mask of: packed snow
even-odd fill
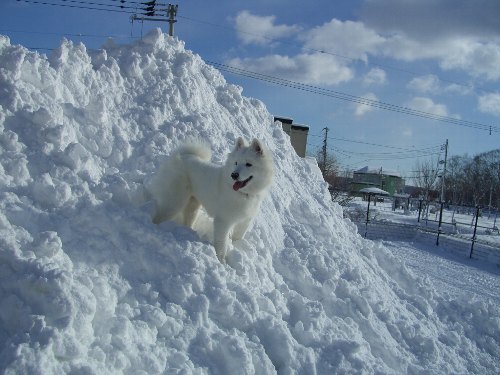
[[[441,293],[451,295],[455,298],[464,300],[471,299],[492,299],[496,305],[500,305],[500,267],[486,262],[481,262],[448,252],[439,247],[426,245],[418,241],[383,241],[384,245],[392,252],[395,257],[399,258],[411,269],[416,273],[431,279],[433,284]]]
[[[342,209],[332,202],[316,163],[298,157],[280,126],[260,101],[242,96],[242,88],[227,83],[222,75],[184,47],[183,43],[156,30],[131,45],[117,45],[110,41],[97,51],[88,51],[84,45],[65,41],[49,57],[32,52],[0,35],[0,372],[8,374],[460,374],[500,374],[500,311],[498,300],[481,295],[467,300],[439,291],[431,281],[416,275],[381,243],[363,239],[352,222],[343,218]],[[272,153],[275,165],[275,179],[270,194],[245,238],[230,247],[226,266],[218,261],[210,241],[208,219],[196,231],[170,222],[153,225],[150,204],[137,205],[136,193],[173,148],[194,136],[212,145],[214,162],[221,163],[238,137],[262,139]]]

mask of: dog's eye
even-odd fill
[[[250,163],[246,163],[246,167],[252,167],[252,164]]]

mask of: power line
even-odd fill
[[[401,150],[406,151],[412,151],[416,149],[408,148],[404,148],[396,146],[373,143],[362,141],[336,137],[329,136],[328,139],[343,141],[348,142],[361,144],[373,146],[389,148]],[[425,149],[430,148],[440,148],[442,144],[438,144],[438,145],[425,147]],[[308,136],[316,137],[320,137],[322,138],[324,136],[317,134],[308,134]]]
[[[97,8],[95,7],[80,6],[67,4],[54,3],[50,3],[45,1],[31,0],[17,0],[15,1],[22,2],[32,4],[44,5],[53,6],[65,7],[69,8],[80,9],[92,10],[103,11],[119,13],[133,14],[137,12],[131,12],[126,10],[116,9]]]
[[[328,147],[328,150],[332,152],[337,161],[338,165],[345,170],[352,170],[368,162],[388,160],[402,160],[437,156],[441,154],[443,145],[441,144],[431,146],[427,146],[416,149],[412,148],[404,148],[388,145],[384,145],[341,138],[342,141],[355,143],[368,144],[366,145],[402,150],[401,152],[378,152],[380,153],[357,152],[345,150],[337,146],[333,147]],[[321,157],[321,144],[314,144],[308,143],[308,146],[313,147],[318,149],[318,156]],[[323,138],[323,135],[315,134],[308,134],[314,137]],[[346,159],[357,159],[356,161],[346,162]],[[340,159],[344,159],[344,163],[339,161],[339,154],[341,155]],[[339,139],[334,137],[329,137],[326,139]],[[412,178],[409,176],[401,176],[404,178]]]
[[[98,38],[121,38],[136,39],[139,37],[132,37],[129,35],[112,35],[96,34],[74,33],[64,33],[52,32],[30,31],[18,30],[4,29],[0,29],[0,32],[16,33],[20,33],[40,35],[49,35],[64,36],[75,37]],[[29,48],[32,49],[34,48]]]
[[[145,5],[152,5],[153,1],[139,1],[121,0],[105,0],[103,1],[118,2],[123,4],[130,3],[128,4]],[[167,4],[165,3],[156,3],[156,1],[155,0],[156,5],[161,6],[167,6]],[[63,1],[65,0],[61,0],[59,1]]]
[[[260,73],[228,65],[210,61],[205,61],[209,64],[220,70],[230,73],[282,86],[296,89],[333,98],[399,113],[410,115],[452,124],[460,126],[467,127],[490,132],[500,132],[500,128],[494,126],[455,118],[436,114],[396,105],[349,94],[343,92],[331,90],[290,80]]]
[[[340,153],[349,158],[355,157],[359,157],[370,158],[366,160],[394,160],[425,157],[441,154],[439,147],[417,149],[419,150],[410,150],[406,152],[394,153],[374,153],[358,152],[346,150],[336,146],[333,148],[328,148],[331,152],[336,153]],[[309,146],[321,149],[321,145],[308,144]]]
[[[348,56],[346,56],[336,52],[324,49],[317,49],[310,47],[306,47],[298,43],[285,40],[280,40],[280,43],[293,46],[298,47],[302,50],[318,53],[329,55],[353,62],[361,62],[364,64],[370,65],[407,74],[414,77],[418,77],[422,76],[422,73],[418,73],[410,70],[390,65],[365,61],[359,58],[355,58]],[[276,38],[265,35],[252,32],[235,27],[227,26],[208,21],[195,19],[183,16],[178,17],[193,22],[223,29],[236,31],[240,33],[258,37],[264,39],[271,41],[276,41]],[[493,93],[493,91],[461,82],[444,79],[436,75],[434,75],[439,81],[452,84],[474,90],[478,89],[484,92]]]
[[[342,149],[337,146],[334,148],[337,150],[342,150],[344,153],[352,155],[358,155],[366,157],[382,158],[393,157],[399,157],[414,156],[427,155],[435,153],[439,153],[439,149],[424,149],[412,151],[397,153],[392,153],[388,152],[386,153],[382,152],[378,153],[360,152],[356,152]]]
[[[90,1],[70,0],[52,0],[54,1],[58,1],[64,3],[80,4],[87,5],[101,6],[108,7],[124,9],[138,9],[138,5],[134,6],[120,5],[108,4],[97,2]]]
[[[447,116],[444,116],[400,106],[332,90],[318,87],[297,82],[277,77],[266,75],[240,68],[219,63],[207,61],[210,64],[221,70],[238,75],[300,90],[355,103],[395,112],[462,126],[491,132],[499,132],[500,128],[493,126],[459,119]],[[125,13],[133,13],[128,11],[120,9],[106,9],[90,7],[84,7],[73,5],[33,0],[16,0],[28,3],[57,6],[63,6],[76,8],[118,12]],[[91,2],[84,2],[76,0],[61,0],[59,1],[83,4],[92,4],[100,6],[105,6],[126,7],[122,5],[114,5]],[[134,3],[143,5],[148,3]]]
[[[139,9],[136,7],[122,6],[107,4],[88,2],[79,1],[73,0],[59,0],[61,1],[82,4],[95,5],[93,6],[74,5],[63,3],[57,3],[45,1],[33,0],[17,0],[15,1],[31,4],[45,5],[52,6],[65,7],[69,8],[90,10],[112,12],[119,13],[132,14],[136,14],[140,11],[145,9]],[[114,7],[120,9],[115,9],[103,8],[101,7]],[[125,9],[125,8],[132,9],[137,9],[133,12]],[[146,13],[139,13],[143,15],[146,15]]]
[[[354,62],[362,62],[366,64],[381,67],[387,69],[401,72],[416,77],[420,76],[423,74],[406,69],[385,64],[364,61],[359,58],[355,58],[343,55],[329,50],[306,47],[297,43],[281,40],[281,43],[300,47],[302,50],[331,55],[336,57]],[[110,7],[115,7],[123,9],[137,9],[138,6],[151,6],[155,1],[142,2],[121,0],[106,0],[111,2],[125,4],[132,4],[136,5],[135,7],[123,5],[106,4],[74,0],[54,0],[57,1],[68,2],[72,3]],[[254,33],[234,27],[225,26],[212,22],[202,20],[198,20],[190,17],[182,16],[176,16],[188,21],[208,25],[214,27],[236,31],[240,33],[256,36],[270,41],[274,41],[277,39],[262,34]],[[36,4],[59,6],[83,9],[119,12],[131,14],[132,13],[124,10],[98,8],[83,6],[74,6],[66,4],[50,3],[46,1],[30,0],[15,0],[21,2]],[[492,93],[493,91],[456,81],[444,79],[436,75],[433,75],[440,81],[453,84],[474,90],[478,89],[484,92]],[[167,4],[157,3],[154,5],[163,6],[167,6]],[[167,11],[167,9],[156,10],[159,11]],[[147,13],[143,13],[143,15],[152,15]]]
[[[337,147],[336,146],[335,151],[341,151],[344,155],[351,156],[358,156],[368,158],[370,158],[366,160],[397,160],[410,159],[422,157],[426,157],[440,154],[440,152],[419,152],[411,154],[410,153],[406,154],[389,154],[385,155],[381,154],[372,154],[360,153],[344,150]]]

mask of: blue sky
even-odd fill
[[[295,123],[308,125],[310,129],[308,150],[312,155],[322,145],[324,126],[329,128],[328,149],[345,168],[356,170],[366,165],[400,171],[410,182],[417,158],[438,160],[441,145],[449,139],[449,155],[471,155],[500,148],[500,0],[319,0],[312,2],[289,0],[220,1],[185,0],[176,2],[179,6],[175,35],[186,43],[186,48],[200,55],[204,60],[307,85],[304,91],[224,72],[227,81],[243,86],[243,94],[262,100],[272,114],[293,118]],[[0,4],[1,24],[0,33],[9,36],[12,44],[21,44],[48,54],[65,37],[86,44],[88,48],[99,48],[109,35],[119,43],[129,43],[157,26],[167,31],[168,24],[156,22],[130,23],[130,13],[140,0],[125,1],[123,5],[131,8],[115,8],[121,1],[107,0],[40,0],[28,1],[2,0]],[[126,12],[90,10],[81,7],[121,10]],[[436,115],[448,122],[428,119]],[[362,105],[366,97],[374,106]],[[340,100],[347,96],[355,101]],[[67,6],[52,6],[41,2]]]

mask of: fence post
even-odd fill
[[[367,212],[365,228],[365,232],[364,236],[366,239],[367,235],[367,231],[369,219],[369,212],[371,197],[371,193],[368,193],[368,203]]]
[[[444,202],[441,202],[440,209],[439,222],[438,227],[438,231],[436,243],[436,246],[439,246],[439,238],[442,231],[442,219],[444,204]]]
[[[476,238],[476,233],[477,229],[480,206],[476,206],[476,214],[474,230],[473,234],[471,247],[470,254],[469,258],[472,258],[473,251],[474,245]]]

